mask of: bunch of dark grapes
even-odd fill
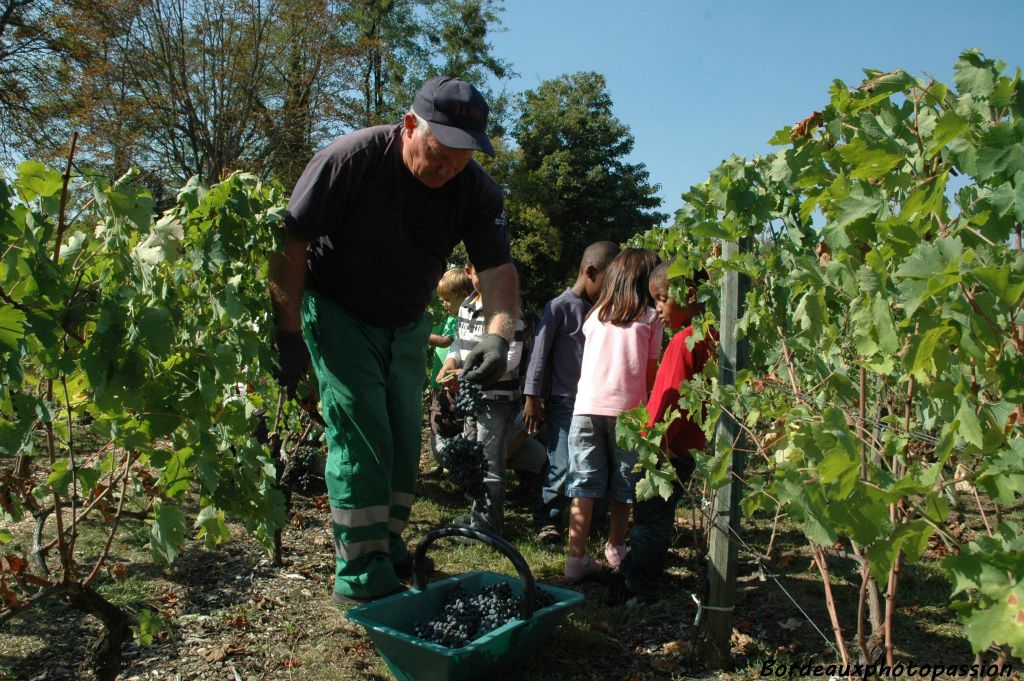
[[[456,585],[447,599],[440,615],[430,620],[417,623],[414,627],[414,634],[421,639],[451,648],[459,648],[518,617],[520,610],[521,598],[515,596],[509,583],[500,583],[484,587],[479,594],[472,595],[460,585]],[[556,599],[549,593],[534,586],[534,610],[538,611],[554,603]]]
[[[518,616],[519,612],[519,601],[514,597],[509,583],[498,583],[484,588],[476,598],[476,603],[481,613],[480,623],[477,632],[477,638],[499,627]]]
[[[324,478],[324,460],[320,447],[303,444],[286,460],[281,478],[281,486],[304,495],[313,496],[324,493],[326,489]]]
[[[471,382],[464,380],[460,380],[456,400],[455,409],[458,416],[464,418],[477,416],[482,398],[482,392],[480,384]]]
[[[419,638],[451,648],[461,648],[474,639],[479,625],[480,613],[473,603],[472,596],[460,585],[456,585],[445,604],[440,615],[430,620],[417,623],[414,628],[414,634]]]
[[[448,472],[449,477],[455,485],[464,490],[471,498],[483,500],[486,494],[483,482],[484,476],[488,469],[483,444],[467,437],[464,433],[445,440],[445,445],[440,455],[442,465]]]

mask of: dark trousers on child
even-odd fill
[[[672,542],[676,508],[683,492],[683,485],[676,483],[668,500],[658,495],[646,500],[636,502],[633,509],[633,525],[629,535],[629,550],[618,569],[625,578],[627,588],[635,595],[645,600],[656,600],[660,598],[661,580],[668,552]],[[674,458],[672,463],[680,480],[685,484],[694,470],[694,460],[688,456]]]

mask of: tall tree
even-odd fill
[[[426,77],[442,74],[464,78],[482,87],[490,75],[503,80],[510,72],[507,64],[493,55],[487,36],[492,27],[499,25],[500,0],[352,0],[350,12],[349,39],[353,45],[355,62],[360,75],[360,98],[354,104],[351,128],[392,122],[408,108],[416,90]]]
[[[281,53],[271,66],[280,93],[274,97],[280,106],[268,108],[269,124],[268,136],[275,141],[268,153],[267,166],[271,173],[290,187],[298,177],[315,148],[345,124],[348,109],[345,94],[353,89],[357,73],[350,67],[351,49],[344,39],[342,31],[349,22],[343,4],[329,1],[289,0],[282,3],[275,40]]]
[[[655,210],[661,205],[657,185],[651,185],[645,164],[627,161],[635,143],[628,127],[613,115],[611,99],[603,76],[593,72],[581,72],[546,81],[535,90],[525,92],[520,101],[520,116],[513,128],[518,160],[506,177],[512,232],[517,232],[516,220],[559,236],[556,243],[545,237],[546,248],[537,250],[529,261],[523,262],[524,300],[536,306],[558,291],[539,287],[537,282],[570,281],[576,274],[582,253],[588,244],[600,240],[622,241],[663,222],[668,216]]]
[[[0,20],[0,47],[11,43],[8,25],[28,26],[17,35],[38,36],[18,48],[38,69],[33,73],[0,52],[0,79],[9,74],[17,88],[9,99],[26,111],[18,126],[3,126],[20,154],[54,161],[63,155],[72,128],[82,135],[77,158],[112,176],[134,165],[144,169],[156,194],[162,185],[172,189],[194,174],[210,182],[239,167],[292,184],[313,151],[334,135],[366,125],[397,121],[422,79],[442,70],[458,69],[457,75],[482,80],[488,74],[504,78],[508,68],[492,55],[485,36],[497,17],[496,0],[147,0],[0,0],[17,20]]]
[[[33,135],[44,136],[49,132],[40,122],[46,118],[46,108],[38,94],[56,89],[55,75],[49,65],[54,55],[60,58],[68,54],[68,46],[61,35],[59,13],[52,3],[35,0],[0,0],[0,161],[6,163],[11,160],[20,140]]]

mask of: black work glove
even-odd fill
[[[509,343],[502,335],[490,333],[484,336],[467,357],[464,363],[465,370],[462,378],[467,381],[484,385],[491,383],[497,380],[506,372]]]
[[[304,377],[310,365],[310,356],[301,332],[278,330],[276,341],[280,364],[277,374],[278,383],[286,390],[289,398],[295,399],[297,383]]]

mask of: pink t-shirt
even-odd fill
[[[615,416],[624,411],[646,403],[648,397],[646,380],[648,361],[659,359],[664,325],[653,308],[648,308],[642,319],[623,326],[599,322],[597,309],[588,317],[583,326],[585,341],[581,372],[573,414]]]

